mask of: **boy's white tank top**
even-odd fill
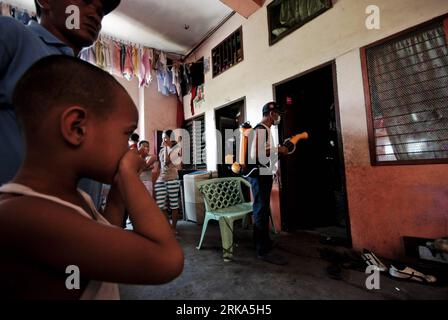
[[[63,200],[57,197],[52,196],[36,192],[27,186],[15,183],[9,183],[0,187],[0,193],[15,194],[40,198],[48,200],[70,208],[76,211],[83,216],[92,220],[92,216],[90,215],[82,208],[69,202]],[[114,283],[101,282],[97,281],[90,281],[80,298],[80,300],[120,300],[118,285]],[[97,222],[102,224],[111,225],[96,209],[90,196],[83,191],[78,189],[80,193],[89,206]]]

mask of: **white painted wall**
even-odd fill
[[[356,120],[358,128],[366,136],[365,108],[362,84],[360,80],[361,68],[359,61],[359,48],[383,38],[448,12],[448,0],[377,0],[373,2],[381,9],[381,29],[368,31],[365,26],[367,6],[372,4],[372,0],[334,0],[334,7],[317,18],[270,47],[268,39],[267,5],[272,1],[267,1],[264,7],[247,19],[236,14],[207,41],[189,57],[189,61],[194,61],[202,57],[210,57],[212,49],[239,27],[243,25],[244,61],[213,79],[211,70],[205,76],[205,104],[196,115],[206,112],[207,160],[209,170],[216,169],[216,152],[209,152],[216,149],[214,109],[245,96],[247,119],[252,123],[257,123],[261,117],[261,105],[273,99],[273,84],[298,74],[329,61],[336,60],[337,66],[338,80],[353,82],[354,86],[338,82],[341,102],[341,116],[343,126],[357,115]],[[185,119],[191,118],[189,95],[184,100]],[[351,104],[345,104],[344,99],[348,100]],[[369,161],[364,157],[362,161]]]
[[[369,31],[365,26],[367,6],[372,4],[372,0],[334,0],[334,7],[270,47],[268,43],[267,4],[248,19],[235,15],[210,39],[190,57],[192,61],[211,54],[211,50],[227,36],[242,25],[243,31],[244,61],[212,80],[211,70],[205,76],[205,103],[199,112],[206,114],[207,162],[209,171],[216,169],[216,145],[214,109],[245,96],[247,119],[253,124],[260,120],[262,105],[273,99],[273,84],[297,75],[332,60],[336,60],[338,94],[344,151],[346,180],[352,241],[354,249],[368,248],[383,257],[397,259],[404,256],[403,236],[410,236],[435,239],[446,235],[448,231],[448,216],[445,211],[448,206],[447,192],[448,165],[371,166],[370,162],[366,113],[360,53],[360,48],[448,12],[448,0],[374,0],[381,10],[381,29]],[[191,117],[189,103],[184,108],[186,118]],[[184,102],[190,102],[187,96]]]

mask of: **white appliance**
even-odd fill
[[[188,174],[183,177],[184,189],[185,212],[186,220],[195,222],[202,226],[204,221],[205,211],[205,207],[203,197],[202,195],[196,186],[197,182],[205,180],[212,178],[217,178],[217,172],[211,172],[200,171]]]

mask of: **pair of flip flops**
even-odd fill
[[[431,284],[437,282],[437,278],[431,275],[426,275],[408,266],[396,267],[392,264],[389,269],[373,252],[364,249],[363,254],[361,255],[366,264],[370,266],[376,266],[381,272],[385,272],[389,271],[389,275],[395,278],[414,281],[422,283]]]
[[[400,269],[395,267],[392,264],[389,270],[389,274],[393,277],[401,279],[414,281],[427,284],[432,284],[437,282],[437,280],[435,276],[430,275],[426,275],[416,270],[409,267],[405,266]]]

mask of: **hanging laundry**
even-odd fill
[[[132,47],[130,46],[125,46],[125,56],[123,76],[128,80],[130,81],[133,77],[134,71],[133,72],[132,55]]]
[[[87,58],[88,56],[87,48],[85,48],[81,50],[78,56],[78,58],[79,58],[84,61],[87,61],[88,62]]]
[[[115,76],[124,77],[129,81],[134,77],[138,78],[139,86],[149,86],[153,78],[153,70],[156,70],[156,76],[158,84],[158,90],[164,95],[177,94],[181,102],[182,100],[182,92],[188,92],[181,87],[186,83],[191,83],[188,67],[184,68],[179,62],[174,62],[168,66],[168,61],[166,53],[160,51],[156,52],[154,49],[130,44],[125,44],[101,33],[96,42],[90,47],[82,49],[77,57],[99,67]],[[35,13],[11,5],[0,0],[0,15],[5,16],[10,16],[27,25],[31,19],[37,20]],[[188,78],[185,83],[185,76]]]
[[[149,86],[149,85],[152,80],[152,74],[153,54],[153,50],[148,48],[143,48],[142,50],[141,65],[140,63],[139,81],[140,87],[143,86]]]
[[[9,5],[9,15],[7,11],[8,10],[8,6],[6,6],[4,10],[6,15],[12,17],[26,25],[28,24],[31,19],[36,20],[37,20],[35,13],[32,13],[28,12],[28,10],[16,7]],[[2,15],[3,13],[3,5],[2,7]]]
[[[165,74],[161,69],[156,71],[156,75],[158,87],[158,92],[166,96],[170,95],[169,94],[169,92],[166,86],[165,85]]]
[[[170,87],[167,68],[167,59],[165,53],[161,52],[160,53],[158,57],[157,67],[157,71],[158,91],[164,95],[168,96],[170,92]]]
[[[112,53],[113,65],[112,74],[116,76],[122,76],[122,65],[121,54],[122,48],[121,44],[115,41],[112,41],[113,45],[112,49]]]
[[[114,45],[112,40],[107,38],[101,38],[103,45],[102,50],[103,48],[104,61],[104,65],[105,65],[104,69],[110,73],[113,73],[114,67],[114,61],[113,57]]]
[[[124,75],[125,68],[126,52],[126,46],[123,44],[121,44],[120,53],[120,69],[121,75]]]
[[[139,60],[138,73],[138,77],[139,87],[142,87],[144,84],[145,73],[144,58],[144,52],[145,48],[139,48]]]
[[[176,88],[179,100],[182,101],[182,91],[181,87],[180,70],[180,65],[177,63],[175,63],[172,68],[172,73],[173,83]]]
[[[155,51],[154,50],[153,57],[153,62],[152,66],[154,71],[158,70],[159,58],[159,52]]]
[[[92,47],[85,48],[80,52],[79,57],[81,59],[94,65],[97,65],[96,60],[96,56],[94,50],[94,46],[90,46]]]
[[[176,87],[173,82],[173,79],[171,70],[168,67],[166,72],[164,84],[167,89],[170,93],[174,95],[177,94]]]
[[[96,61],[96,65],[101,68],[104,69],[105,67],[105,58],[103,48],[103,44],[101,40],[99,39],[95,42],[94,47],[94,49]]]
[[[158,69],[162,69],[162,71],[166,72],[167,70],[167,58],[165,53],[164,52],[160,52],[159,56],[159,60],[158,61],[159,65]]]
[[[191,113],[193,117],[195,114],[195,110],[194,101],[196,98],[197,91],[197,87],[192,87],[191,90],[191,98],[190,103]]]
[[[138,77],[139,75],[139,62],[141,58],[139,54],[139,49],[135,46],[131,46],[131,55],[133,71],[133,77]]]
[[[185,91],[182,91],[187,94],[192,90],[191,76],[189,64],[183,64],[183,77],[182,77],[184,85],[185,85]]]
[[[11,17],[11,6],[9,4],[1,2],[0,5],[1,9],[0,13],[2,16],[6,16]]]

